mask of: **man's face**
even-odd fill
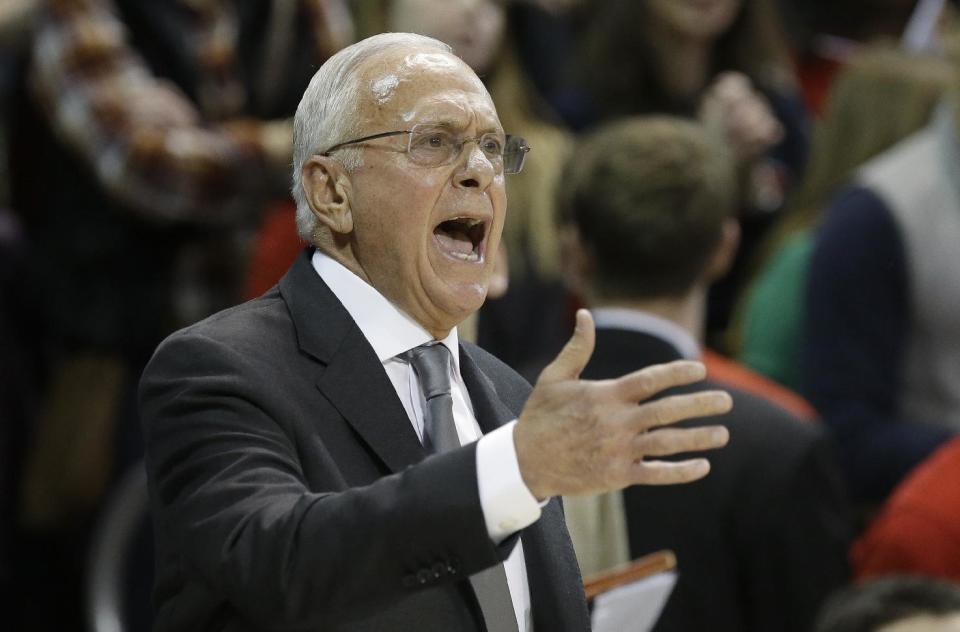
[[[350,200],[353,219],[352,251],[358,265],[372,285],[434,335],[442,335],[480,307],[485,298],[501,236],[506,208],[503,168],[489,160],[474,141],[465,144],[462,152],[450,164],[435,166],[415,164],[406,153],[408,134],[369,142],[362,151],[363,165],[350,174],[352,193]],[[363,69],[360,107],[361,135],[406,129],[425,124],[441,126],[469,139],[488,132],[503,134],[492,100],[476,75],[457,57],[431,49],[413,48],[378,57]]]

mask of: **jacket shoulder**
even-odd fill
[[[269,339],[292,331],[292,321],[286,304],[277,291],[273,290],[259,297],[213,314],[173,333],[164,340],[158,348],[162,349],[167,345],[187,339],[205,339],[213,343],[222,343],[234,347],[250,346],[255,349],[268,350]]]
[[[731,438],[727,447],[720,451],[747,471],[766,471],[772,480],[778,478],[777,473],[784,475],[806,469],[805,463],[818,458],[813,455],[824,455],[829,460],[835,448],[827,428],[818,422],[803,420],[771,401],[737,389],[721,385],[715,385],[730,393],[733,400],[733,410],[716,421],[728,427]]]
[[[173,333],[160,343],[143,372],[140,383],[161,376],[206,374],[213,370],[228,370],[232,373],[242,373],[248,370],[262,374],[264,370],[284,371],[282,359],[297,353],[296,333],[286,305],[277,292],[272,291],[260,297],[217,313]]]
[[[723,383],[708,383],[710,387],[725,390],[730,394],[733,400],[733,409],[728,415],[732,423],[749,435],[756,435],[758,441],[766,442],[777,436],[789,441],[793,445],[805,445],[820,440],[827,432],[819,422],[804,420],[772,400]]]

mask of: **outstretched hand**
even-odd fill
[[[722,414],[731,410],[732,400],[725,391],[708,391],[670,396],[646,402],[665,389],[698,382],[707,374],[700,362],[682,361],[648,367],[612,380],[589,381],[578,379],[594,350],[595,332],[592,318],[588,310],[578,310],[574,334],[559,355],[542,371],[513,432],[521,475],[532,494],[541,499],[556,495],[599,493],[636,484],[677,484],[696,480],[709,473],[709,462],[702,457],[681,461],[662,461],[645,459],[723,447],[730,436],[723,425],[681,429],[664,427],[686,419]]]

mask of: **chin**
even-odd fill
[[[470,283],[458,283],[455,288],[447,288],[447,290],[453,289],[453,292],[446,292],[442,300],[436,303],[448,318],[450,323],[455,326],[480,309],[486,298],[488,281]]]

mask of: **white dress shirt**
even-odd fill
[[[522,481],[513,440],[515,420],[484,436],[476,420],[471,400],[460,374],[460,359],[457,330],[453,329],[442,342],[450,351],[454,361],[451,367],[451,391],[455,424],[461,445],[477,440],[477,473],[480,501],[488,533],[494,542],[500,542],[511,534],[535,522],[541,514],[540,505]],[[319,275],[348,311],[381,362],[419,439],[423,439],[425,400],[415,371],[401,356],[407,351],[435,339],[424,328],[391,303],[374,288],[339,263],[317,250],[313,255],[312,264]],[[532,632],[529,588],[521,540],[504,563],[509,588],[520,632]]]
[[[675,347],[682,357],[689,360],[699,360],[702,355],[701,348],[695,337],[686,329],[677,323],[651,313],[629,308],[596,308],[591,310],[596,328],[611,328],[650,334],[663,340]]]

